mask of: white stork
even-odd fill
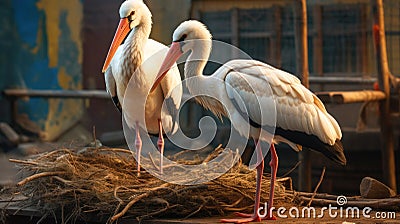
[[[273,205],[274,185],[278,163],[278,159],[273,142],[284,142],[290,145],[294,150],[298,151],[305,147],[321,152],[330,159],[345,166],[346,160],[340,140],[342,136],[341,129],[336,121],[326,110],[322,102],[311,92],[300,83],[299,79],[288,73],[256,60],[233,60],[226,63],[213,74],[209,76],[203,76],[203,70],[209,57],[211,49],[211,34],[203,24],[197,21],[191,20],[179,25],[173,34],[173,42],[154,83],[152,89],[155,90],[175,61],[184,53],[190,51],[185,67],[185,78],[198,77],[195,81],[187,81],[188,91],[195,95],[200,92],[207,93],[211,92],[218,96],[219,102],[211,98],[196,98],[201,105],[217,115],[230,115],[231,122],[236,118],[243,117],[243,108],[238,106],[238,98],[233,92],[235,91],[243,101],[248,112],[248,125],[235,125],[239,133],[246,133],[241,127],[250,127],[249,136],[255,140],[257,154],[257,177],[255,203],[253,214],[237,213],[243,218],[235,219],[222,219],[221,222],[232,222],[241,223],[261,220],[259,212],[261,185],[264,164],[259,140],[264,141],[269,138],[262,135],[265,126],[260,123],[260,109],[254,104],[258,99],[262,101],[271,96],[275,101],[276,109],[276,123],[274,139],[270,146],[271,159],[270,163],[271,169],[271,179],[270,196],[268,205],[270,209]],[[272,94],[264,94],[268,85],[272,88]],[[268,208],[266,219],[274,219]],[[261,110],[268,110],[262,104]],[[199,39],[203,41],[188,41]],[[216,78],[222,82],[215,82]]]
[[[119,11],[120,21],[111,45],[102,70],[105,74],[106,87],[112,98],[114,103],[119,110],[124,112],[127,116],[131,115],[136,118],[140,115],[145,107],[144,118],[137,119],[129,124],[130,127],[134,126],[136,133],[135,143],[137,159],[137,170],[139,176],[140,170],[140,159],[142,144],[139,132],[139,127],[146,127],[147,132],[154,135],[159,134],[157,145],[161,154],[160,163],[160,170],[162,173],[162,162],[164,146],[163,131],[174,133],[178,127],[177,123],[170,114],[174,114],[178,109],[180,105],[182,93],[181,79],[179,71],[176,66],[169,71],[159,87],[149,94],[149,91],[168,49],[165,45],[149,38],[152,24],[151,13],[147,6],[140,0],[127,0],[121,4]],[[130,101],[123,99],[129,82],[129,95]],[[168,95],[168,107],[161,107]],[[135,103],[135,99],[145,99],[148,101]],[[144,124],[140,121],[145,121]]]

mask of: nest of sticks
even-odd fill
[[[145,172],[138,177],[136,171],[136,163],[131,151],[126,149],[99,147],[101,148],[70,149],[60,149],[45,153],[26,160],[9,160],[17,164],[21,167],[22,180],[17,184],[16,192],[26,198],[18,202],[19,207],[32,207],[37,208],[46,216],[50,215],[61,216],[62,220],[66,223],[95,216],[99,219],[111,223],[122,217],[127,218],[135,218],[139,220],[146,218],[162,217],[187,218],[193,216],[201,216],[224,215],[233,211],[251,212],[253,207],[255,190],[256,175],[255,170],[250,170],[239,160],[229,171],[218,178],[203,184],[195,185],[178,185],[165,182]],[[186,160],[183,152],[173,158],[183,164],[199,164],[210,160],[221,152],[221,148],[219,147],[205,158],[196,157],[192,160]],[[286,194],[284,185],[278,181],[275,187],[275,205],[284,204],[292,200],[293,194]],[[262,184],[261,202],[268,202],[269,195],[270,177],[264,177]],[[241,157],[235,152],[231,152],[233,156]],[[174,172],[186,172],[182,169],[178,169]]]

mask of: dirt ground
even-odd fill
[[[321,218],[316,217],[314,218],[302,218],[304,217],[294,218],[289,217],[287,218],[276,218],[278,219],[273,221],[253,222],[254,223],[272,223],[276,224],[291,223],[304,223],[309,224],[313,223],[330,224],[342,223],[345,224],[358,223],[362,224],[385,223],[400,223],[400,212],[394,213],[390,213],[386,212],[385,215],[390,215],[394,217],[388,218],[377,218],[384,213],[381,211],[377,212],[373,211],[369,212],[370,218],[364,217],[363,218],[362,211],[360,211],[360,218],[352,217],[350,211],[347,219],[344,209],[343,211],[343,215],[344,216],[340,217],[340,212],[338,212],[338,217],[334,218],[328,216],[330,215],[327,213]],[[182,220],[150,220],[142,222],[144,224],[156,223],[179,224],[195,224],[216,223],[220,223],[219,221],[220,217],[215,217],[213,218],[201,218]],[[316,213],[321,215],[321,208],[316,208]],[[234,214],[223,218],[235,218]],[[307,211],[305,214],[307,215]],[[300,213],[301,216],[301,210]]]

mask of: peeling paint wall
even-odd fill
[[[50,89],[82,89],[82,63],[83,53],[81,31],[83,16],[83,4],[81,0],[60,1],[48,0],[10,0],[0,4],[0,9],[8,9],[9,13],[7,19],[8,24],[2,23],[9,28],[3,36],[0,30],[0,41],[10,41],[10,47],[1,53],[6,55],[5,60],[10,69],[6,71],[0,71],[0,80],[5,80],[0,86],[1,90],[7,88]],[[41,128],[45,135],[44,140],[53,140],[79,120],[83,113],[83,105],[82,100],[68,99],[58,99],[32,98],[27,101],[20,100],[18,110],[20,114],[27,114],[30,119]]]

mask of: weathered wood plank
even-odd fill
[[[377,64],[379,88],[388,96],[390,95],[390,76],[391,76],[388,63],[385,32],[385,27],[383,3],[383,0],[372,0],[372,12],[374,20],[373,25],[373,32]],[[384,182],[395,191],[397,191],[396,176],[395,154],[394,151],[394,138],[393,127],[390,121],[390,97],[387,97],[385,100],[380,102],[380,120],[382,144],[382,161],[386,161],[382,163]]]
[[[306,0],[299,0],[294,3],[294,20],[295,34],[296,56],[296,60],[297,74],[301,74],[301,81],[303,85],[307,88],[309,88],[308,47],[307,17],[307,13]],[[302,162],[299,167],[299,189],[303,191],[311,191],[311,155],[308,150],[299,152],[298,157]]]
[[[315,94],[325,103],[345,104],[350,103],[355,103],[371,101],[378,101],[386,99],[385,93],[381,91],[369,90],[364,90],[360,91],[345,91],[323,92],[319,92]]]
[[[7,89],[3,91],[4,95],[11,97],[32,97],[55,98],[91,98],[110,99],[110,95],[105,91],[101,90],[43,90],[23,89]]]

